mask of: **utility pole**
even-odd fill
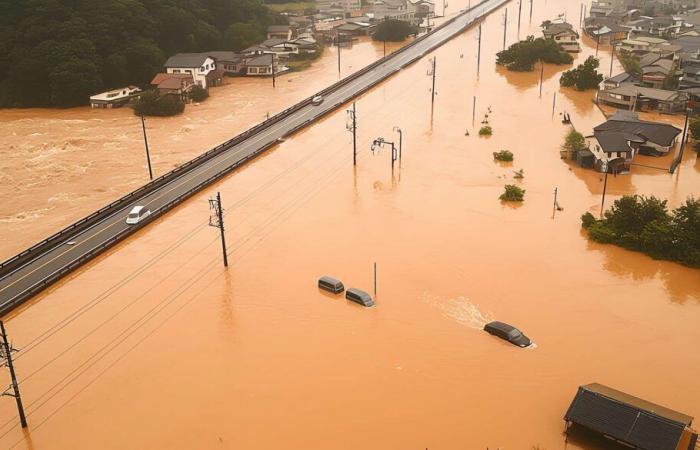
[[[223,217],[223,210],[221,202],[220,192],[217,192],[217,197],[209,200],[211,213],[209,225],[216,228],[220,229],[223,257],[224,266],[228,267],[227,251],[226,246],[225,237],[225,233]]]
[[[597,58],[598,54],[599,47],[600,41],[600,35],[597,31],[596,49],[595,57],[596,56]]]
[[[519,0],[518,3],[518,39],[521,27],[521,18],[522,2],[525,0]]]
[[[338,73],[340,77],[341,71],[341,56],[340,37],[339,30],[336,30],[337,49],[338,57]]]
[[[503,44],[503,50],[505,50],[506,46],[507,25],[508,17],[508,10],[506,7],[504,18],[504,25]]]
[[[347,110],[348,118],[349,119],[347,123],[346,128],[348,131],[352,132],[353,136],[353,166],[356,166],[356,155],[357,151],[356,146],[356,133],[357,129],[356,112],[356,106],[354,101],[351,110]]]
[[[530,12],[529,17],[530,23],[532,22],[533,8],[533,0],[530,0]]]
[[[436,57],[435,55],[432,59],[431,65],[432,65],[429,75],[432,75],[432,84],[431,95],[432,93],[431,102],[431,109],[434,105],[435,94],[436,72]]]
[[[670,173],[674,173],[674,172],[677,167],[682,161],[682,159],[686,142],[687,136],[689,117],[691,110],[688,106],[689,106],[686,101],[686,111],[684,127],[680,146],[678,155],[676,159],[672,162],[669,171]]]
[[[476,106],[476,102],[477,100],[476,96],[473,96],[473,114],[472,125],[476,124],[475,123]]]
[[[383,42],[383,56],[385,59],[386,55],[386,39],[384,39]]]
[[[557,203],[558,187],[555,187],[554,192],[553,211],[552,218],[554,218],[557,208]]]
[[[398,152],[399,168],[401,168],[402,150],[402,131],[400,127],[396,126],[395,125],[394,130],[394,131],[399,133],[399,147]]]
[[[394,142],[386,141],[383,137],[379,137],[374,140],[371,146],[371,151],[374,152],[379,150],[385,145],[391,145],[391,163],[392,173],[393,175],[395,161],[398,159],[398,153]]]
[[[615,48],[615,44],[614,39],[613,41],[611,37],[611,57],[610,70],[609,77],[612,77],[613,65]]]
[[[146,132],[144,115],[142,114],[140,115],[141,119],[142,126],[145,148],[146,154],[149,173],[150,180],[153,180],[153,176],[149,149],[147,138],[147,134]]]
[[[608,165],[606,161],[605,168],[604,187],[603,191],[601,204],[600,219],[602,219],[603,215],[605,198],[607,185],[608,171]]]
[[[553,118],[555,113],[556,97],[556,92],[554,92],[553,101],[552,114],[552,118]]]
[[[584,5],[585,4],[581,3],[580,13],[580,17],[579,26],[580,28],[583,24],[583,19],[584,9]]]
[[[477,77],[479,73],[480,64],[481,50],[482,28],[482,24],[480,22],[478,30],[478,41],[477,62]]]
[[[541,70],[540,84],[539,91],[539,98],[543,97],[542,96],[543,78],[543,73],[544,65],[542,61],[543,60],[540,60]]]
[[[12,360],[12,352],[18,351],[10,345],[4,325],[3,321],[0,320],[0,331],[2,335],[2,353],[0,356],[0,360],[3,360],[4,365],[8,367],[11,379],[11,386],[1,394],[4,396],[10,396],[15,398],[16,400],[21,427],[24,428],[28,426],[22,402],[18,384]],[[12,389],[13,393],[9,393],[10,389]]]
[[[272,56],[272,64],[271,62],[272,70],[272,80],[273,88],[277,87],[276,86],[275,66],[275,53],[272,53],[271,58]]]

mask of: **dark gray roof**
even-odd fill
[[[681,130],[670,124],[645,121],[639,120],[637,115],[628,111],[618,111],[604,123],[594,128],[594,134],[605,151],[625,151],[616,149],[620,147],[620,139],[625,136],[630,137],[635,137],[638,139],[626,139],[635,142],[650,141],[658,145],[665,146],[670,146],[675,138],[680,134]],[[610,149],[606,148],[605,143],[611,145]]]
[[[605,81],[616,83],[621,83],[628,80],[633,76],[627,72],[623,72],[619,74],[609,78]]]
[[[163,67],[170,68],[176,68],[180,67],[187,68],[197,68],[202,66],[208,57],[207,53],[180,53],[168,58],[168,59]]]
[[[267,27],[267,31],[268,33],[273,32],[287,32],[292,28],[288,25],[271,25]]]
[[[288,42],[286,39],[278,38],[272,38],[266,40],[260,44],[258,45],[265,47],[271,47]]]
[[[566,420],[614,438],[636,448],[646,450],[676,450],[684,429],[693,421],[691,417],[624,393],[597,383],[580,387],[565,416]]]
[[[249,60],[246,64],[246,66],[268,66],[272,64],[273,55],[269,54],[264,54],[253,58]]]
[[[206,54],[218,61],[237,62],[244,58],[244,56],[234,52],[230,51],[211,51]]]

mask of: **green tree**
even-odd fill
[[[592,56],[589,56],[584,63],[579,65],[577,68],[564,72],[560,79],[560,84],[565,87],[575,87],[576,90],[581,91],[589,89],[596,89],[603,80],[603,75],[598,73],[596,69],[599,67],[599,60]]]
[[[176,115],[184,111],[185,105],[176,95],[165,95],[161,96],[156,90],[151,90],[143,93],[134,104],[134,115],[166,116]]]
[[[504,193],[498,198],[503,201],[514,202],[522,202],[524,199],[524,195],[526,191],[518,186],[514,185],[504,185]]]
[[[230,25],[226,30],[224,34],[224,43],[225,47],[234,51],[239,51],[263,41],[265,36],[262,30],[252,24],[236,22]]]
[[[400,42],[406,39],[409,35],[417,33],[417,27],[407,22],[393,19],[381,21],[377,26],[372,36],[373,39],[377,41],[383,41]]]
[[[208,90],[198,85],[194,85],[196,86],[193,86],[190,92],[190,97],[193,101],[200,102],[204,101],[205,100],[209,97],[209,93]]]
[[[562,49],[558,43],[551,39],[539,38],[533,36],[529,36],[524,40],[513,44],[507,49],[497,53],[497,64],[502,65],[513,71],[532,71],[536,62],[540,61],[545,63],[558,64],[569,64],[573,62],[573,57],[568,53]]]
[[[624,69],[626,73],[636,77],[641,77],[642,73],[641,67],[639,59],[629,52],[621,49],[617,52],[617,56]]]
[[[575,152],[580,151],[587,148],[584,136],[579,132],[575,130],[571,130],[567,135],[564,143],[562,146],[562,148],[571,152]]]

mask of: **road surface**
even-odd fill
[[[129,227],[124,220],[134,205],[142,205],[151,210],[154,218],[168,211],[174,201],[185,198],[194,190],[205,187],[201,184],[206,180],[217,178],[222,171],[236,167],[291,133],[325,115],[418,59],[460,33],[467,27],[509,0],[487,0],[459,15],[455,20],[436,29],[425,38],[411,46],[388,56],[385,62],[348,83],[326,94],[323,103],[316,105],[309,104],[291,113],[280,121],[262,129],[245,140],[231,147],[195,168],[184,173],[152,192],[124,205],[87,229],[62,237],[60,242],[6,274],[0,280],[0,313],[8,312],[81,263],[95,256],[97,250],[128,236]]]

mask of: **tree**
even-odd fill
[[[641,77],[642,72],[640,62],[635,56],[628,51],[623,49],[620,49],[617,54],[618,58],[624,69],[626,73],[636,77]]]
[[[567,135],[564,143],[562,146],[563,149],[569,151],[573,153],[583,150],[587,148],[584,136],[579,132],[575,130],[571,130]]]
[[[524,40],[513,44],[507,49],[497,53],[497,64],[502,65],[513,71],[530,71],[534,70],[534,66],[537,61],[554,64],[569,64],[573,62],[573,57],[568,53],[562,49],[560,45],[551,39],[539,38],[533,36],[529,36]]]
[[[236,50],[263,41],[265,28],[272,23],[286,23],[287,19],[270,11],[258,0],[34,0],[28,1],[0,0],[0,107],[63,107],[88,103],[89,96],[103,89],[120,88],[127,85],[148,86],[154,75],[161,70],[167,56],[180,52],[198,52],[230,48]]]
[[[691,135],[694,140],[699,141],[700,141],[700,117],[694,117],[690,122],[688,128]]]
[[[193,86],[190,92],[190,97],[193,101],[200,102],[204,101],[205,100],[209,97],[209,93],[208,90],[198,85],[194,85],[196,86]]]
[[[262,30],[252,24],[238,22],[230,25],[226,30],[224,34],[224,43],[226,47],[234,51],[239,51],[263,41],[265,36]]]
[[[574,87],[579,91],[597,88],[599,84],[603,81],[603,75],[598,73],[596,69],[599,67],[599,60],[592,56],[589,56],[584,63],[579,65],[577,68],[564,72],[560,79],[560,84],[565,87]]]
[[[700,267],[700,201],[691,197],[683,204],[669,213],[666,206],[666,201],[653,197],[633,196],[625,196],[615,201],[611,209],[605,213],[603,219],[597,221],[591,213],[586,213],[581,217],[583,226],[592,240],[603,243],[611,243],[632,250],[641,251],[655,258],[676,261],[691,267]]]
[[[141,94],[139,98],[134,104],[134,115],[166,116],[176,115],[184,111],[185,106],[183,101],[174,95],[167,95],[161,96],[157,90],[150,90]]]
[[[417,33],[417,27],[405,21],[393,19],[381,21],[377,26],[372,36],[373,40],[378,41],[383,41],[400,42],[406,39],[409,35]]]
[[[508,150],[502,150],[498,152],[493,152],[493,156],[495,160],[500,161],[508,162],[512,162],[514,158],[514,156],[512,152]]]
[[[504,185],[504,193],[498,198],[503,201],[514,202],[522,202],[524,199],[525,190],[515,185]]]

